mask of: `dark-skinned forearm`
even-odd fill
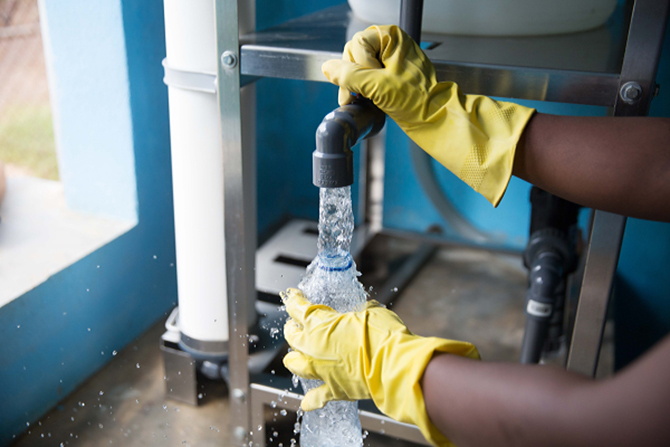
[[[513,174],[543,189],[566,199],[585,206],[631,216],[655,220],[670,221],[670,119],[643,117],[578,117],[547,115],[538,113],[530,121],[519,143],[516,154]]]
[[[609,446],[670,446],[670,426],[667,422],[667,416],[670,412],[670,389],[667,385],[667,378],[670,373],[670,336],[651,352],[633,365],[609,380],[598,381],[554,367],[477,361],[445,354],[436,355],[426,369],[422,382],[427,411],[433,423],[448,437],[460,447],[492,446]]]

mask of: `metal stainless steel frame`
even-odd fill
[[[591,235],[586,254],[586,262],[567,363],[567,369],[593,376],[596,371],[608,305],[624,232],[626,217],[597,210],[592,215]],[[613,115],[618,116],[646,115],[656,90],[655,77],[670,8],[670,1],[638,0],[634,2],[620,76],[618,94],[616,94]],[[631,90],[636,93],[631,95]]]
[[[247,307],[245,301],[255,296],[254,257],[256,246],[255,150],[248,125],[254,121],[250,113],[253,109],[253,91],[242,92],[239,67],[239,34],[254,29],[255,2],[232,0],[215,0],[215,13],[217,36],[217,54],[221,54],[221,60],[217,67],[217,95],[220,113],[221,137],[224,165],[224,222],[226,273],[230,340],[229,365],[229,381],[231,405],[230,422],[234,437],[240,445],[246,445],[251,421],[250,415],[249,392]],[[243,93],[247,95],[243,103]]]
[[[623,19],[608,26],[581,33],[556,36],[496,38],[446,35],[422,33],[422,41],[431,43],[430,49],[424,50],[434,63],[440,79],[456,81],[464,92],[527,99],[609,106],[614,106],[619,88],[619,73],[621,66],[622,42],[616,38],[626,32],[626,24]],[[329,59],[340,57],[343,45],[354,32],[363,29],[367,24],[358,22],[349,16],[349,10],[345,4],[290,21],[274,28],[241,36],[241,74],[246,75],[317,81],[326,81],[320,70],[321,64]]]
[[[245,300],[256,293],[254,285],[255,221],[254,166],[255,149],[248,126],[254,120],[243,96],[254,93],[242,87],[242,76],[283,78],[325,82],[319,67],[325,60],[338,57],[348,36],[365,26],[351,17],[347,6],[343,5],[288,22],[273,29],[255,32],[253,17],[255,2],[248,0],[215,0],[218,53],[221,57],[216,76],[224,157],[224,182],[227,290],[229,299],[230,347],[231,423],[238,445],[264,445],[264,440],[256,436],[251,414],[252,406],[256,415],[273,400],[295,410],[297,397],[287,393],[284,401],[276,400],[283,390],[251,382],[247,365],[248,353]],[[613,115],[645,115],[655,90],[654,78],[668,11],[668,0],[637,0],[630,3],[631,14],[620,10],[609,25],[589,32],[549,37],[500,39],[424,34],[422,40],[434,43],[427,53],[434,62],[440,77],[458,82],[466,93],[613,107]],[[567,367],[590,375],[595,368],[605,314],[625,223],[624,217],[596,211],[593,217],[579,302]],[[386,432],[405,439],[415,439],[413,428],[376,415],[375,420],[383,420]],[[366,429],[376,430],[371,421]]]

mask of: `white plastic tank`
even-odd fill
[[[422,27],[423,32],[485,36],[522,36],[570,33],[593,29],[605,23],[614,11],[618,0],[424,0],[424,9]],[[399,20],[400,0],[347,0],[356,18],[371,24],[398,24]]]

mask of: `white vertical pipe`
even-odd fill
[[[221,145],[217,98],[213,93],[168,86],[171,143],[179,312],[178,326],[181,334],[181,344],[184,349],[207,358],[227,356],[229,334],[226,283],[224,224],[223,159]],[[178,71],[215,74],[217,61],[214,5],[212,0],[164,0],[167,66]]]

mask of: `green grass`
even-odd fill
[[[7,163],[19,166],[35,176],[42,178],[54,180],[59,179],[52,119],[50,107],[45,105],[14,106],[7,108],[0,119],[0,159]]]

